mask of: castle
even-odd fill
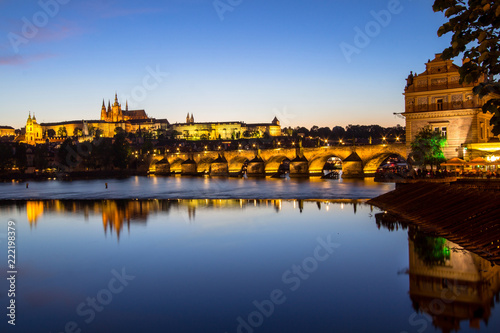
[[[144,110],[134,110],[128,111],[128,102],[126,102],[126,109],[122,112],[121,106],[118,102],[117,94],[115,92],[115,100],[113,105],[111,106],[108,100],[108,106],[106,110],[104,99],[103,101],[101,111],[101,120],[107,122],[122,122],[132,120],[148,120],[149,118]]]
[[[120,105],[116,92],[113,105],[109,100],[107,108],[103,99],[99,120],[81,120],[50,123],[37,123],[35,116],[30,113],[26,123],[24,139],[20,140],[29,144],[43,143],[48,139],[55,137],[75,136],[80,137],[89,137],[94,136],[98,130],[101,137],[113,137],[118,127],[125,131],[131,133],[142,131],[170,130],[176,133],[176,138],[192,140],[237,139],[247,137],[281,136],[281,129],[279,121],[276,117],[271,123],[247,124],[243,122],[217,122],[195,123],[193,114],[186,116],[186,123],[170,124],[167,119],[157,119],[149,117],[144,110],[128,110],[128,102],[126,102],[124,111]]]

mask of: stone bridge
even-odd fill
[[[337,146],[310,148],[287,148],[221,151],[209,151],[186,153],[168,153],[154,158],[150,170],[157,172],[189,174],[209,173],[213,175],[222,175],[237,174],[241,172],[243,167],[247,164],[247,174],[254,176],[264,176],[276,173],[281,163],[287,158],[290,162],[290,176],[321,176],[325,163],[332,157],[336,157],[342,160],[343,178],[372,176],[384,160],[391,156],[396,155],[406,159],[407,155],[406,145],[401,143],[396,144],[352,146]]]

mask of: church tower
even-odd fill
[[[107,120],[107,116],[105,104],[104,99],[103,99],[101,111],[101,120],[105,121]]]
[[[25,131],[25,142],[31,145],[32,145],[36,144],[36,140],[41,140],[43,135],[42,130],[42,126],[37,123],[35,115],[34,114],[32,118],[30,112],[27,121]]]
[[[121,108],[121,106],[118,102],[117,95],[115,92],[115,101],[112,107],[112,121],[114,122],[118,122],[123,121],[123,116]]]

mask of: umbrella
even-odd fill
[[[443,163],[441,163],[441,166],[462,166],[466,164],[467,163],[463,160],[459,158],[453,158]]]
[[[467,163],[469,165],[489,165],[490,163],[483,158],[482,157],[478,157],[474,159]]]

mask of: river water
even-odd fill
[[[217,180],[198,178],[133,178],[124,180],[56,182],[30,182],[28,190],[23,182],[0,185],[4,198],[42,198],[50,200],[0,200],[0,247],[5,255],[1,265],[4,275],[7,269],[7,222],[13,220],[16,230],[16,327],[10,326],[4,313],[0,327],[2,332],[242,332],[246,333],[271,332],[445,332],[453,329],[463,332],[500,332],[499,296],[500,272],[498,267],[446,240],[423,234],[413,227],[407,227],[361,200],[390,190],[394,185],[360,181]],[[3,278],[0,284],[0,307],[7,313],[9,284]],[[134,200],[156,196],[175,199]],[[300,199],[265,199],[273,196],[286,198],[296,196]],[[102,200],[111,196],[122,200]],[[72,200],[52,200],[58,197]]]
[[[180,177],[138,177],[122,179],[61,181],[57,180],[50,181],[12,182],[0,183],[0,200],[21,199],[164,199],[188,199],[192,198],[215,199],[359,199],[369,199],[394,189],[394,184],[387,184],[375,183],[373,179],[355,180],[339,180],[315,178],[305,179],[237,178]]]

